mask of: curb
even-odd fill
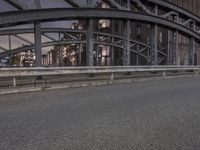
[[[163,80],[179,78],[190,77],[198,77],[194,75],[183,75],[181,76],[176,76],[158,77],[141,78],[135,79],[123,79],[119,80],[101,81],[95,82],[77,83],[72,83],[64,85],[53,85],[49,87],[32,87],[28,88],[10,89],[0,90],[0,95],[18,94],[22,93],[26,93],[35,92],[51,90],[66,89],[75,88],[88,87],[95,86],[106,85],[117,84],[128,83],[139,82],[143,82],[157,80]]]

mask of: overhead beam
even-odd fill
[[[5,57],[13,55],[18,53],[27,51],[35,49],[35,45],[34,44],[32,45],[28,45],[18,48],[14,49],[1,53],[0,54],[0,59]],[[49,42],[43,43],[42,42],[41,47],[47,47],[56,45],[65,44],[72,44],[83,43],[87,43],[84,41],[77,41],[71,40],[73,41],[63,41]]]
[[[112,6],[118,9],[123,10],[128,10],[128,8],[124,7],[114,0],[105,1],[111,5]]]
[[[29,44],[33,44],[34,43],[16,34],[11,35]]]
[[[42,32],[43,34],[50,33],[57,33],[61,32],[74,33],[79,33],[81,34],[84,33],[82,34],[86,33],[86,30],[79,30],[64,28],[42,28]],[[25,34],[34,33],[34,28],[26,28],[22,29],[17,29],[1,30],[0,32],[0,36],[7,35],[12,34],[10,35],[15,34]]]
[[[183,15],[188,17],[189,18],[190,18],[197,22],[200,22],[200,17],[197,16],[193,14],[189,11],[180,7],[177,6],[164,0],[141,0],[143,1],[152,3],[163,7],[163,8],[171,10]]]
[[[78,2],[75,0],[63,0],[66,2],[72,6],[73,7],[75,7],[78,8],[83,6]]]
[[[153,11],[152,13],[140,0],[130,0],[133,2],[137,3],[137,5],[143,9],[147,14],[149,14],[153,15]]]
[[[43,34],[50,33],[57,33],[61,32],[74,33],[78,33],[76,34],[80,33],[81,34],[86,33],[86,30],[76,30],[72,29],[60,28],[43,28],[41,29]],[[13,34],[34,33],[34,29],[32,28],[27,28],[25,29],[15,29],[7,30],[3,30],[0,32],[0,36],[5,35]],[[123,37],[118,35],[108,33],[98,32],[94,32],[94,35],[104,36],[108,36],[108,37],[120,39],[121,39],[122,41]],[[131,39],[131,42],[145,47],[150,47],[147,44]],[[55,38],[54,40],[56,41]]]
[[[43,36],[53,41],[56,41],[56,39],[51,37],[45,33],[42,33]]]
[[[0,27],[8,26],[21,25],[19,24],[32,23],[38,21],[44,22],[49,21],[64,20],[68,20],[88,18],[96,18],[98,19],[102,18],[107,19],[129,19],[135,21],[145,22],[150,23],[154,23],[165,27],[169,29],[174,29],[184,33],[190,36],[194,37],[198,40],[200,40],[200,35],[196,32],[178,23],[170,21],[166,19],[159,17],[151,15],[142,14],[128,11],[105,9],[80,8],[56,8],[58,9],[32,10],[22,11],[16,12],[12,12],[0,13]]]
[[[20,10],[24,10],[25,9],[25,5],[24,5],[20,3],[16,0],[3,0],[6,2],[11,5]]]
[[[24,46],[19,48],[14,49],[1,53],[0,54],[0,59],[4,58],[5,57],[13,55],[18,53],[27,51],[31,50],[35,48],[35,45],[26,45],[28,46]],[[50,42],[42,43],[41,47],[47,47],[57,45],[74,44],[85,44],[88,42],[84,40],[69,40],[67,41],[62,41]],[[123,47],[123,46],[115,44],[108,42],[103,42],[94,40],[94,44],[104,45],[108,46],[115,47],[122,49]],[[148,57],[141,53],[140,53],[137,51],[133,49],[130,50],[130,51],[147,59],[148,59]]]
[[[4,52],[9,50],[5,48],[1,46],[0,45],[0,49],[4,51]]]

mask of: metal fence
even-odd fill
[[[144,73],[157,74],[160,76],[166,77],[169,73],[173,73],[173,75],[176,75],[181,72],[186,72],[190,74],[197,75],[199,75],[198,74],[200,70],[200,66],[132,66],[128,67],[124,66],[117,66],[115,67],[50,67],[30,68],[0,68],[0,78],[8,78],[12,79],[13,86],[16,86],[16,78],[22,78],[31,77],[35,78],[35,81],[40,80],[44,80],[44,77],[51,76],[60,76],[58,75],[66,76],[70,75],[73,76],[81,75],[79,76],[85,75],[94,76],[99,74],[104,75],[104,74],[109,75],[109,80],[114,80],[116,75],[121,74]],[[46,79],[45,82],[47,82]]]

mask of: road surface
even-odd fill
[[[0,150],[200,150],[200,78],[180,78],[177,79],[142,82],[137,82],[129,84],[118,84],[106,86],[102,86],[72,89],[68,89],[40,92],[4,96],[0,96]]]

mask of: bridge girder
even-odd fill
[[[200,37],[199,33],[200,25],[200,18],[194,15],[186,10],[176,6],[166,1],[148,0],[127,0],[128,5],[125,7],[118,3],[114,0],[110,0],[109,3],[113,6],[119,10],[105,9],[81,8],[85,6],[79,4],[74,0],[65,0],[74,7],[78,8],[55,9],[35,10],[31,10],[16,12],[12,12],[0,13],[0,27],[8,26],[12,26],[31,23],[62,20],[86,19],[90,20],[97,19],[113,19],[125,21],[135,21],[143,23],[144,22],[153,25],[157,26],[161,26],[177,34],[181,33],[189,37],[190,37],[189,56],[189,63],[193,64],[194,55],[195,47],[196,42],[200,42]],[[135,12],[131,11],[130,1],[132,4],[137,3],[147,14]],[[165,9],[167,14],[162,14],[156,13],[148,9],[147,8],[149,3],[153,4],[153,7],[160,9]],[[126,34],[126,28],[124,28],[125,34],[123,41],[124,42],[124,50],[129,49],[126,46],[130,44],[130,41],[127,42],[128,36],[127,37],[129,30]],[[93,39],[94,34],[90,25],[88,32],[92,34],[86,34],[90,39],[87,43]],[[177,53],[178,47],[173,46],[174,58],[177,62]],[[157,53],[163,54],[163,52],[156,50],[156,46],[154,46],[155,51],[153,56],[158,57]],[[174,17],[179,18],[187,18],[183,23],[178,19],[170,19]],[[189,23],[195,23],[195,27],[191,28],[186,25]],[[87,0],[89,7],[92,7],[93,0]],[[130,57],[126,55],[130,55],[128,51],[127,53],[124,53],[124,59]],[[172,38],[177,41],[172,41],[177,44],[178,38]],[[127,59],[123,65],[129,65]],[[92,49],[93,41],[88,48]],[[3,30],[0,35],[6,34]],[[154,40],[154,45],[157,45],[157,44]],[[93,65],[92,62],[87,64]],[[155,62],[156,62],[158,58],[155,58]],[[35,45],[37,45],[42,42],[37,42],[39,43]],[[141,52],[144,51],[140,49]],[[92,57],[89,59],[92,60]],[[156,36],[156,34],[153,35]]]
[[[90,18],[101,19],[114,19],[123,20],[125,19],[134,21],[145,22],[151,24],[157,24],[172,30],[177,30],[186,35],[191,36],[195,38],[199,41],[200,37],[199,33],[192,30],[178,23],[167,20],[163,18],[152,15],[149,15],[145,14],[119,10],[105,9],[82,8],[81,8],[60,8],[56,9],[52,9],[30,10],[15,12],[0,13],[0,27],[10,26],[14,26],[24,24],[33,23],[38,21],[43,22],[51,21],[64,20],[70,20]]]

